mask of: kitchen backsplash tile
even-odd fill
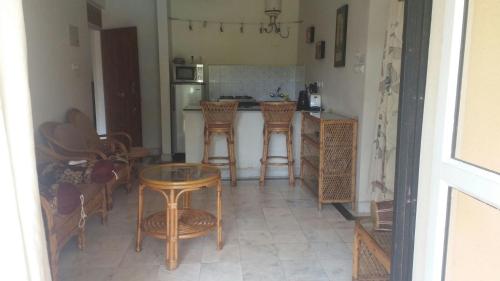
[[[258,100],[272,100],[270,93],[276,92],[277,88],[281,86],[281,92],[289,95],[290,99],[295,100],[298,95],[298,91],[302,90],[304,83],[305,72],[303,66],[266,66],[244,65],[208,65],[209,96],[211,100],[217,100],[220,96],[227,95],[234,96],[241,95],[245,95],[253,97]]]

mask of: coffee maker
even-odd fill
[[[308,110],[310,106],[309,101],[309,95],[307,90],[304,90],[299,92],[299,97],[297,103],[297,110]]]

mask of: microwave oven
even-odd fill
[[[173,82],[198,83],[204,83],[204,64],[174,64],[172,72],[173,74]]]

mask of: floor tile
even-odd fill
[[[159,265],[154,266],[148,265],[137,265],[125,267],[116,268],[112,275],[111,281],[158,281],[158,271],[160,267]]]
[[[312,242],[311,246],[315,253],[318,259],[322,260],[325,259],[347,259],[351,260],[352,255],[352,251],[347,244],[340,242],[331,243],[329,242]]]
[[[283,261],[282,264],[286,277],[288,281],[328,281],[328,277],[323,268],[321,264],[317,261]]]
[[[261,261],[270,262],[275,262],[279,260],[277,250],[272,244],[266,245],[250,245],[242,244],[240,246],[241,262],[257,262]]]
[[[200,277],[201,263],[194,263],[192,264],[181,264],[174,270],[170,271],[164,266],[160,266],[158,273],[157,272],[158,277],[158,281],[198,281]]]
[[[260,231],[264,230],[268,230],[267,226],[266,221],[265,219],[241,218],[237,219],[239,231],[253,231],[260,230]]]
[[[266,219],[268,227],[268,228],[271,232],[284,231],[296,231],[301,230],[301,227],[293,216],[289,216],[291,217],[280,218]]]
[[[303,228],[303,232],[307,239],[311,242],[336,242],[338,243],[343,242],[339,235],[338,234],[334,229],[309,229]]]
[[[243,280],[246,281],[286,281],[286,279],[282,268],[279,262],[256,262],[252,263],[242,263]]]
[[[225,263],[209,263],[207,264],[202,264],[200,274],[200,281],[243,281],[242,273],[241,264]]]
[[[310,244],[306,243],[285,243],[281,244],[274,244],[279,259],[283,261],[292,260],[316,259],[316,255],[313,249]]]
[[[59,281],[88,281],[90,280],[95,281],[111,281],[113,274],[113,268],[92,268],[80,266],[74,267],[68,267],[61,271],[59,275]]]
[[[305,236],[302,231],[303,230],[277,230],[272,232],[271,232],[274,243],[306,243],[307,241],[306,237]]]
[[[268,231],[240,231],[239,236],[239,244],[255,245],[272,244],[273,242],[273,235]]]
[[[327,259],[320,261],[323,268],[326,273],[331,281],[352,281],[352,259]]]
[[[214,263],[218,262],[231,263],[240,263],[240,254],[239,245],[235,244],[231,245],[226,245],[221,249],[217,251],[216,245],[212,243],[206,243],[203,250],[202,263]],[[206,241],[209,242],[211,241]]]

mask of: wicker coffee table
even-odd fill
[[[140,173],[139,198],[138,203],[136,252],[141,251],[142,236],[147,235],[166,240],[166,265],[169,270],[176,269],[178,261],[178,239],[187,239],[202,236],[209,233],[215,228],[217,232],[217,249],[222,249],[222,229],[221,220],[222,216],[221,187],[220,171],[216,167],[200,164],[166,164],[152,166],[145,169]],[[207,188],[215,188],[217,193],[217,212],[216,216],[204,211],[190,208],[191,192],[201,190]],[[164,197],[166,202],[166,210],[158,212],[144,218],[144,192],[146,188],[156,191]],[[182,208],[178,208],[179,202],[182,197]]]

